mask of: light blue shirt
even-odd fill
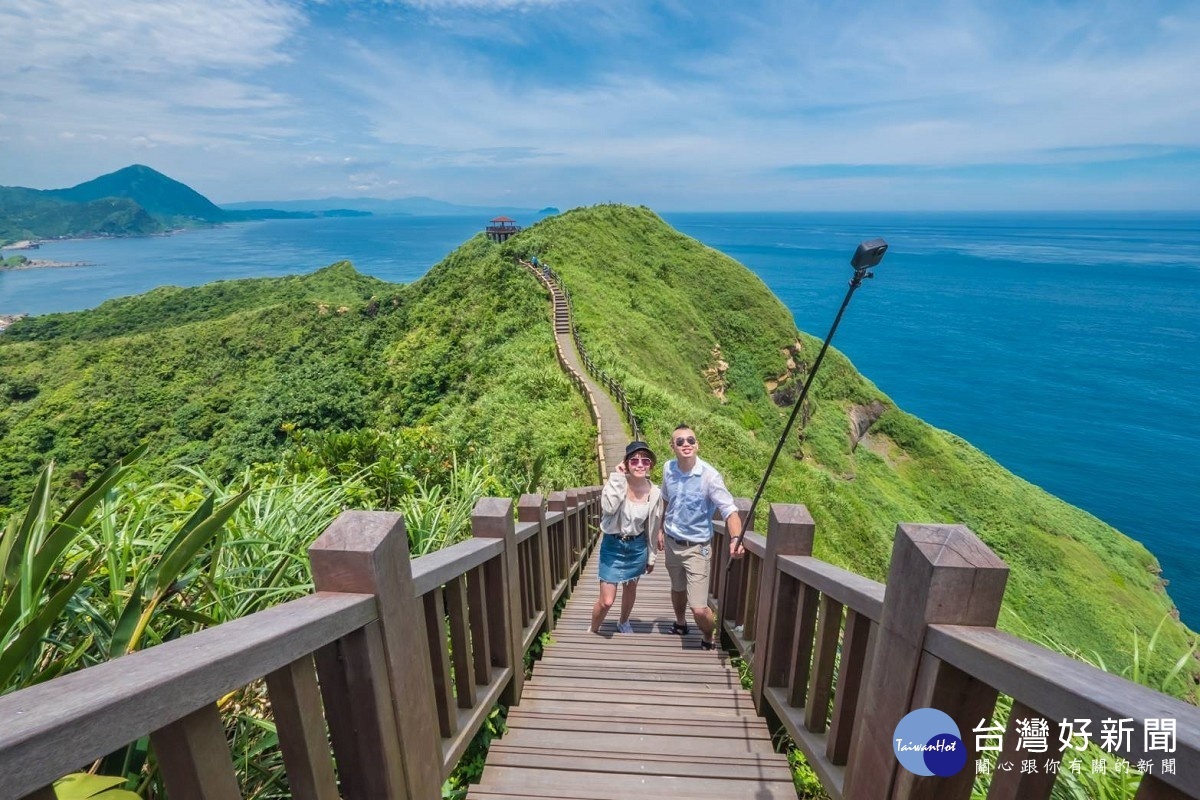
[[[725,519],[738,511],[733,498],[726,487],[721,473],[698,457],[693,468],[687,472],[680,471],[676,459],[668,460],[663,469],[662,493],[666,504],[663,526],[667,536],[694,543],[705,543],[711,540],[713,533],[713,516],[718,509]]]

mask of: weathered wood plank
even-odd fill
[[[790,781],[744,781],[723,779],[711,773],[711,768],[693,777],[665,776],[654,782],[653,794],[647,794],[647,780],[640,775],[496,767],[489,769],[480,785],[481,790],[491,791],[504,790],[518,793],[521,797],[572,798],[594,798],[598,800],[610,800],[614,797],[643,797],[714,800],[735,800],[742,798],[761,800],[795,800],[795,789]]]
[[[805,723],[808,730],[819,733],[826,732],[827,716],[832,689],[843,606],[829,595],[821,595],[819,605],[819,615],[813,664],[813,672],[805,702],[806,713]]]
[[[503,546],[498,540],[478,539],[468,539],[412,560],[414,595],[420,596],[458,576],[464,575],[476,567],[493,558],[501,552]]]
[[[1027,773],[1018,768],[1010,771],[997,770],[993,775],[987,796],[989,800],[1044,800],[1050,797],[1057,775],[1041,770],[1035,773]],[[1018,702],[1014,701],[998,758],[999,763],[1008,762],[1019,766],[1023,757],[1028,758],[1018,746],[1020,734],[1017,723],[1041,715]],[[932,798],[936,796],[932,788],[922,796]],[[969,756],[967,764],[974,763]]]
[[[294,800],[339,800],[330,747],[313,658],[307,655],[267,675],[266,679],[270,701],[291,794]]]
[[[799,599],[799,607],[796,613],[795,628],[788,675],[788,692],[789,704],[794,707],[802,707],[807,696],[812,660],[818,608],[821,594],[813,587],[801,585]]]

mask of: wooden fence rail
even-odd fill
[[[988,798],[1049,799],[1057,774],[1023,772],[1015,727],[1017,719],[1044,718],[1056,733],[1059,721],[1090,720],[1095,744],[1103,721],[1127,723],[1128,734],[1113,741],[1110,751],[1132,766],[1149,759],[1156,769],[1141,779],[1137,799],[1200,798],[1200,709],[994,628],[1009,570],[969,529],[959,525],[898,525],[886,586],[811,557],[815,526],[804,505],[772,505],[766,538],[751,531],[745,537],[747,555],[726,569],[727,547],[716,545],[710,603],[720,613],[727,642],[751,662],[758,712],[775,716],[803,751],[831,797],[870,800],[888,798],[969,798],[976,771],[976,734],[983,719],[989,724],[1000,692],[1014,700],[1008,728],[1003,734],[999,760],[1017,764],[1014,770],[994,772]],[[889,736],[907,712],[928,706],[945,712],[956,721],[968,754],[966,767],[954,777],[920,777],[898,766]],[[1170,752],[1164,737],[1147,737],[1146,720],[1170,720],[1174,727]],[[1161,759],[1170,756],[1175,771],[1161,772]],[[1049,757],[1057,756],[1058,739],[1052,732]],[[720,537],[727,536],[723,522],[717,522]]]
[[[474,509],[471,539],[410,562],[406,530],[400,515],[381,512],[345,512],[310,547],[315,594],[0,698],[0,797],[52,799],[52,782],[144,736],[150,736],[170,797],[233,800],[241,795],[218,703],[232,692],[265,678],[291,794],[298,800],[377,798],[434,798],[496,702],[518,703],[523,686],[525,653],[540,633],[554,628],[554,604],[568,593],[598,530],[599,488],[591,487],[553,494],[546,505],[540,495],[524,495],[516,505],[509,499],[483,498]]]
[[[517,703],[523,690],[523,656],[539,634],[554,628],[554,606],[567,596],[599,529],[598,487],[511,499],[483,498],[472,515],[473,538],[410,562],[404,522],[394,513],[346,512],[310,548],[315,594],[0,698],[0,771],[3,796],[49,799],[53,780],[149,734],[171,797],[230,799],[241,797],[218,703],[231,692],[265,677],[291,793],[299,800],[434,797],[496,702]],[[1129,722],[1112,752],[1132,765],[1163,754],[1146,721],[1172,720],[1173,771],[1148,774],[1141,781],[1138,800],[1200,797],[1200,710],[994,628],[1009,570],[968,528],[956,525],[898,525],[886,586],[812,557],[815,524],[804,505],[771,506],[766,535],[746,533],[747,556],[725,568],[728,548],[716,545],[710,603],[721,613],[723,635],[751,663],[755,708],[783,724],[834,798],[968,798],[975,775],[976,728],[991,717],[1001,692],[1014,700],[1008,731],[999,732],[1002,759],[1018,759],[1015,720],[1037,716],[1049,720]],[[900,719],[912,709],[935,707],[955,719],[968,752],[967,767],[952,778],[919,777],[898,766],[889,737]],[[1049,798],[1056,775],[1015,770],[994,773],[988,798]]]

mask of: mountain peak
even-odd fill
[[[67,189],[51,190],[48,194],[75,202],[88,202],[109,197],[125,197],[133,200],[152,214],[166,218],[181,217],[209,222],[223,221],[227,216],[222,210],[198,192],[146,165],[134,164]]]

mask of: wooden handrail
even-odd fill
[[[519,701],[525,651],[539,633],[553,628],[553,603],[566,592],[598,530],[598,486],[564,492],[557,513],[547,514],[540,494],[521,497],[519,527],[513,520],[513,501],[487,497],[479,502],[472,524],[476,537],[410,562],[407,537],[400,515],[380,512],[346,512],[327,529],[310,550],[317,593],[0,698],[0,774],[4,775],[3,796],[44,798],[52,781],[149,733],[170,795],[202,797],[235,795],[237,783],[216,701],[264,676],[280,728],[280,745],[294,797],[305,798],[389,796],[414,800],[434,796],[498,700]],[[335,783],[330,742],[341,786]]]
[[[963,526],[899,525],[888,583],[884,585],[812,557],[814,523],[804,506],[772,505],[767,537],[746,533],[746,556],[732,563],[726,577],[713,580],[710,604],[720,612],[725,641],[751,662],[756,708],[779,718],[833,798],[968,798],[974,778],[975,726],[993,715],[998,692],[1011,696],[1014,701],[1003,756],[1015,755],[1015,720],[1023,715],[1058,720],[1092,719],[1096,735],[1102,719],[1133,719],[1130,746],[1113,753],[1134,764],[1150,755],[1143,745],[1144,719],[1173,719],[1176,725],[1175,773],[1144,775],[1137,800],[1200,798],[1200,709],[994,628],[1008,568]],[[921,707],[939,708],[956,720],[969,754],[966,768],[952,778],[921,778],[897,766],[888,737],[903,714]],[[1055,775],[1023,775],[1016,771],[995,773],[990,797],[1048,799]],[[713,525],[722,543],[714,545],[714,572],[725,573],[727,529],[719,519]]]
[[[298,654],[311,653],[376,619],[376,602],[372,595],[319,593],[0,697],[0,767],[5,795],[20,797],[120,747],[216,701],[224,695],[292,662]]]

